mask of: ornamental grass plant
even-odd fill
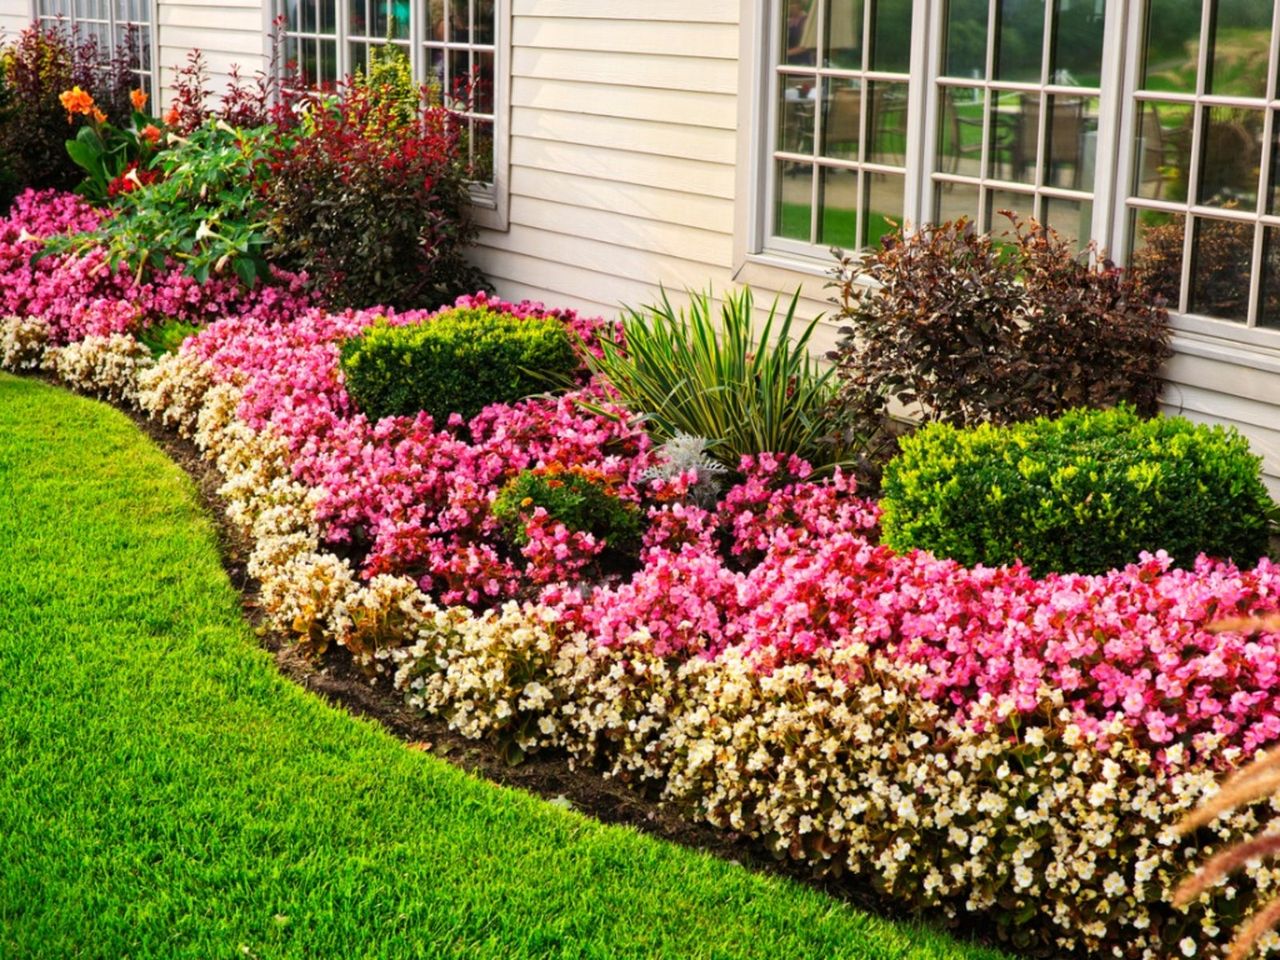
[[[757,329],[754,295],[746,288],[725,294],[717,312],[711,293],[690,292],[688,308],[674,306],[664,289],[657,304],[624,311],[622,343],[603,343],[602,355],[589,361],[594,371],[609,384],[622,404],[643,417],[653,439],[664,443],[684,434],[707,439],[707,453],[730,469],[736,469],[743,457],[766,452],[800,457],[820,469],[842,462],[856,447],[848,443],[832,416],[833,374],[811,356],[811,342],[820,318],[797,326],[798,291],[781,310],[776,300]]]

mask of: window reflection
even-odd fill
[[[1195,217],[1190,278],[1191,282],[1189,312],[1227,320],[1244,322],[1247,317],[1255,227],[1253,223],[1200,218]]]
[[[1202,123],[1200,178],[1197,199],[1200,204],[1215,206],[1237,206],[1253,209],[1257,205],[1264,111],[1225,107],[1205,108]]]

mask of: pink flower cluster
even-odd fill
[[[222,319],[189,342],[188,349],[212,365],[216,377],[239,384],[244,392],[239,416],[256,429],[271,428],[289,444],[295,478],[323,492],[318,510],[330,543],[347,543],[360,556],[364,576],[393,572],[412,575],[448,603],[487,604],[524,593],[529,585],[563,580],[580,573],[599,550],[595,541],[555,523],[535,523],[524,551],[514,551],[489,508],[502,485],[519,470],[555,462],[593,467],[618,483],[620,495],[638,501],[637,478],[651,464],[647,436],[623,410],[612,411],[596,389],[490,406],[465,424],[457,417],[437,425],[428,414],[371,421],[351,406],[338,364],[339,344],[383,316],[396,325],[430,319],[431,313],[363,310],[335,314],[309,309],[282,325],[252,314]],[[539,304],[498,302],[479,295],[459,299],[457,306],[487,306],[519,316],[554,315],[576,330],[590,349],[597,342],[604,325],[562,310],[550,315]],[[587,394],[604,413],[586,409],[580,402]]]
[[[1163,551],[1101,576],[1053,575],[1038,580],[1021,567],[971,568],[915,550],[903,556],[875,542],[876,507],[853,496],[852,485],[838,475],[822,484],[781,479],[774,457],[744,462],[745,482],[728,492],[716,517],[683,505],[657,510],[642,568],[630,581],[583,596],[568,588],[548,589],[542,598],[604,645],[642,645],[661,656],[713,655],[729,646],[751,650],[758,670],[803,660],[819,649],[861,644],[904,665],[924,665],[919,693],[966,716],[977,706],[1034,717],[1050,702],[1045,691],[1058,691],[1079,727],[1107,739],[1107,727],[1118,718],[1132,739],[1156,752],[1177,741],[1208,751],[1213,737],[1249,750],[1280,740],[1280,647],[1274,634],[1209,633],[1205,626],[1217,619],[1274,611],[1280,604],[1280,568],[1266,560],[1250,571],[1201,558],[1193,570],[1174,569]],[[753,558],[746,569],[734,566],[740,557]]]
[[[202,285],[175,266],[139,280],[123,264],[113,270],[99,250],[80,255],[52,255],[32,262],[41,249],[41,239],[55,234],[76,233],[95,228],[103,214],[75,196],[56,192],[27,190],[14,201],[7,217],[0,219],[0,315],[36,316],[47,324],[54,343],[69,343],[90,335],[108,335],[136,330],[165,318],[200,323],[220,316],[242,314],[282,320],[308,304],[303,278],[277,271],[275,283],[247,290],[233,279],[212,279]]]
[[[877,542],[878,507],[856,496],[853,481],[840,474],[814,481],[804,462],[763,455],[743,461],[741,482],[727,491],[715,512],[701,509],[680,498],[692,477],[645,485],[638,478],[654,459],[644,434],[633,420],[590,412],[579,403],[583,393],[489,407],[468,423],[435,424],[427,414],[371,422],[350,407],[338,364],[338,344],[375,320],[373,311],[332,314],[310,309],[285,326],[254,316],[231,317],[211,325],[188,347],[245,390],[241,416],[255,428],[269,427],[288,440],[297,479],[322,491],[320,511],[329,541],[346,543],[362,561],[362,574],[409,573],[446,602],[486,606],[508,597],[534,595],[607,646],[640,645],[664,657],[713,656],[729,646],[750,649],[761,669],[802,660],[818,649],[857,644],[926,669],[920,692],[966,716],[978,703],[1027,716],[1045,708],[1045,690],[1059,691],[1080,727],[1099,732],[1119,718],[1135,740],[1157,750],[1176,741],[1205,746],[1210,734],[1247,748],[1280,739],[1280,652],[1273,638],[1209,633],[1204,627],[1215,618],[1273,610],[1280,601],[1280,571],[1266,561],[1251,571],[1202,560],[1194,570],[1175,570],[1161,553],[1104,576],[1058,575],[1036,580],[1023,568],[972,568],[917,552],[900,556]],[[647,505],[650,523],[634,574],[586,577],[600,550],[595,540],[549,521],[530,525],[530,544],[518,551],[507,542],[489,508],[499,489],[517,470],[553,462],[591,466],[616,480],[624,497]],[[491,302],[491,306],[523,315],[542,312],[540,305]],[[427,313],[390,314],[392,323],[422,322]],[[591,323],[564,315],[591,335]],[[461,303],[490,303],[479,295]]]

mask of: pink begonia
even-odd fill
[[[76,196],[56,192],[27,190],[14,201],[6,218],[0,219],[0,315],[30,316],[44,321],[54,343],[65,344],[92,335],[102,336],[133,331],[169,318],[198,324],[220,316],[240,314],[281,321],[308,304],[304,278],[274,270],[272,283],[245,289],[237,280],[213,278],[201,284],[174,265],[138,280],[125,264],[111,269],[101,249],[79,254],[51,255],[33,262],[44,237],[93,229],[104,215]]]
[[[411,574],[447,602],[483,606],[523,593],[535,586],[577,577],[599,555],[601,546],[590,536],[541,520],[531,525],[529,546],[513,551],[490,509],[499,488],[519,470],[555,462],[593,467],[617,483],[621,497],[639,502],[638,478],[652,463],[649,440],[635,419],[616,409],[592,386],[554,398],[535,398],[487,407],[466,423],[435,424],[425,412],[414,417],[387,417],[373,424],[353,407],[343,387],[338,346],[382,317],[393,325],[428,321],[434,314],[421,311],[362,310],[331,313],[315,309],[300,312],[287,325],[249,314],[217,321],[188,343],[187,349],[211,364],[216,376],[237,383],[244,392],[239,414],[254,429],[270,428],[289,444],[295,478],[322,491],[317,512],[330,542],[354,544],[361,552],[363,575]],[[556,316],[576,332],[587,349],[595,349],[608,325],[565,311],[549,312],[535,303],[512,304],[479,294],[458,299],[456,306],[485,306],[518,316]]]
[[[287,442],[295,477],[320,491],[320,518],[330,543],[348,543],[364,574],[410,574],[444,602],[486,607],[512,596],[537,596],[604,646],[642,648],[665,657],[713,657],[729,646],[749,649],[760,671],[804,660],[820,648],[861,648],[926,668],[918,692],[965,718],[995,708],[1033,724],[1058,696],[1069,718],[1105,741],[1115,719],[1134,742],[1156,752],[1178,742],[1210,755],[1216,740],[1249,750],[1280,740],[1280,648],[1275,634],[1210,633],[1213,620],[1280,609],[1280,568],[1265,559],[1249,571],[1202,557],[1191,570],[1174,569],[1161,551],[1105,575],[1032,577],[1023,567],[971,568],[921,552],[898,555],[877,542],[878,509],[841,473],[815,481],[803,461],[765,454],[743,460],[738,481],[712,512],[683,502],[696,474],[643,483],[654,456],[639,422],[609,405],[606,392],[591,383],[565,395],[490,406],[467,423],[435,424],[427,414],[369,422],[347,398],[338,361],[339,344],[384,315],[392,323],[428,322],[432,313],[371,310],[330,313],[302,306],[298,277],[243,297],[216,282],[199,287],[173,271],[139,286],[91,256],[30,261],[41,235],[93,226],[99,214],[67,195],[26,193],[0,223],[0,312],[41,315],[60,341],[137,326],[163,316],[220,317],[183,347],[210,363],[216,377],[243,388],[239,416],[254,429],[271,429]],[[518,470],[554,462],[598,468],[615,481],[623,497],[647,507],[649,522],[635,572],[604,572],[595,566],[601,544],[537,513],[522,551],[509,545],[489,509],[500,487]],[[617,327],[531,303],[511,304],[479,294],[458,301],[527,316],[557,315],[593,352]]]

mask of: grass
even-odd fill
[[[374,725],[338,712],[280,677],[245,625],[189,480],[117,412],[41,384],[0,375],[0,887],[0,957],[224,958],[820,957],[997,960],[998,955],[918,928],[885,923],[802,887],[588,819],[533,798],[477,781],[431,756],[411,751]]]

